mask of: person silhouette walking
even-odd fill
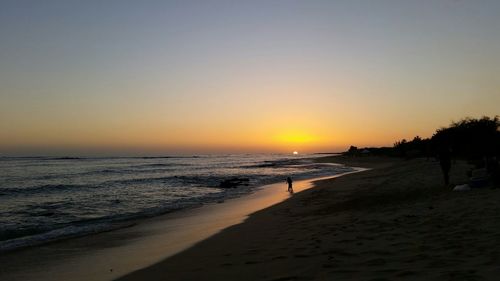
[[[440,164],[443,174],[445,185],[448,186],[449,184],[449,174],[451,166],[451,155],[450,150],[448,146],[444,146],[440,148],[439,155],[438,154]]]
[[[292,181],[291,177],[287,177],[286,181],[288,185],[288,192],[293,192],[293,188],[292,185],[293,181]]]

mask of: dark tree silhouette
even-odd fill
[[[404,139],[395,142],[392,148],[358,148],[352,145],[346,154],[352,155],[361,150],[367,149],[374,155],[381,155],[403,157],[408,158],[437,156],[438,153],[444,149],[449,149],[453,157],[457,157],[464,158],[468,160],[475,160],[482,159],[486,157],[499,157],[500,151],[500,120],[498,115],[492,118],[488,117],[483,117],[478,119],[470,118],[465,118],[457,122],[452,122],[449,126],[438,129],[431,138],[422,139],[421,137],[417,136],[410,141]]]
[[[484,157],[490,157],[499,156],[500,140],[500,133],[498,130],[500,126],[500,121],[498,115],[493,118],[485,117],[478,119],[466,118],[457,122],[453,122],[448,128],[444,128],[438,129],[431,139],[433,150],[436,151],[445,146],[451,148],[452,153],[454,156],[461,157],[471,160],[480,159]]]

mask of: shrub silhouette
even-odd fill
[[[431,139],[433,150],[435,151],[442,147],[449,147],[451,150],[454,156],[462,157],[470,160],[488,157],[499,156],[500,140],[500,133],[498,130],[500,126],[500,121],[498,115],[493,118],[483,117],[480,119],[465,118],[458,122],[454,122],[447,128],[438,129]]]
[[[392,148],[364,148],[369,150],[374,154],[392,156],[396,156],[410,158],[428,156],[436,156],[439,151],[443,149],[450,149],[454,157],[464,158],[470,160],[477,160],[486,157],[500,157],[500,120],[498,115],[492,118],[486,116],[478,119],[468,117],[456,122],[452,122],[448,127],[438,128],[431,138],[423,139],[417,135],[411,142],[405,139],[395,142]],[[350,154],[361,149],[352,146],[349,150]]]

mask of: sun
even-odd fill
[[[298,155],[299,154],[298,151],[293,151],[293,155]]]

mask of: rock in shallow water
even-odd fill
[[[224,188],[235,188],[242,185],[247,186],[249,185],[249,178],[232,178],[222,181],[219,185],[219,187]]]

